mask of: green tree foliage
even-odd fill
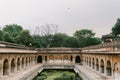
[[[42,36],[38,35],[33,35],[32,38],[32,46],[36,48],[44,48],[45,46],[45,41],[44,41]]]
[[[68,37],[64,39],[63,44],[64,47],[78,47],[78,40],[76,38],[72,37]]]
[[[64,42],[63,44],[63,42],[66,37],[67,37],[69,36],[63,33],[57,33],[53,35],[53,38],[51,47],[63,47]]]
[[[3,33],[6,32],[8,33],[11,38],[11,41],[14,42],[15,42],[16,37],[18,36],[23,29],[21,26],[15,24],[11,24],[9,25],[5,25],[3,29],[2,28]]]
[[[32,45],[32,47],[38,48],[42,48],[57,47],[84,47],[92,45],[95,45],[101,43],[101,39],[93,36],[95,36],[95,33],[90,30],[86,29],[79,30],[74,33],[74,36],[71,37],[63,33],[57,33],[57,26],[50,25],[46,25],[42,27],[42,34],[40,35],[34,35],[32,36],[28,30],[24,30],[21,26],[14,24],[10,24],[12,25],[7,25],[1,30],[0,31],[0,37],[1,35],[0,40],[1,40],[5,41],[10,42],[21,44],[28,46],[30,46],[31,43]],[[52,26],[53,28],[50,27]]]
[[[116,23],[115,24],[113,28],[112,26],[112,34],[116,36],[120,34],[120,18],[118,18]]]
[[[1,29],[0,31],[0,41],[4,40],[3,39],[3,33]]]
[[[8,32],[4,32],[2,39],[3,37],[3,41],[10,42],[12,42],[12,39],[9,33]]]
[[[32,41],[32,37],[29,32],[28,30],[23,30],[17,37],[16,39],[17,43],[29,46]]]
[[[101,43],[101,39],[93,37],[95,36],[95,33],[91,31],[93,30],[84,29],[80,30],[79,30],[74,33],[75,38],[79,39],[78,40],[79,47],[84,47],[92,45],[100,44]]]

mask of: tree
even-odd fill
[[[4,32],[2,33],[7,32],[11,38],[12,42],[15,42],[16,37],[18,36],[23,29],[20,25],[15,24],[11,24],[9,25],[5,25],[2,30]]]
[[[23,30],[17,37],[16,39],[17,43],[22,44],[28,46],[29,46],[32,41],[32,37],[29,32],[28,30]]]
[[[32,38],[32,46],[36,48],[45,48],[45,44],[46,45],[44,40],[42,39],[45,38],[39,35],[33,35]]]
[[[9,33],[8,32],[4,32],[3,37],[3,41],[10,42],[12,42],[12,39]]]
[[[78,47],[78,40],[76,38],[72,37],[68,37],[64,39],[63,44],[64,47]]]
[[[95,35],[96,34],[91,31],[93,30],[83,29],[81,30],[79,30],[74,33],[74,36],[79,39],[86,38],[94,37]]]
[[[44,38],[42,39],[44,40],[46,44],[46,48],[49,48],[51,45],[53,39],[53,35],[57,33],[57,27],[59,26],[52,24],[48,24],[41,26],[41,34]]]
[[[75,38],[79,40],[78,41],[79,47],[84,47],[92,45],[95,45],[101,43],[100,37],[98,42],[98,38],[93,37],[95,36],[95,35],[94,31],[93,33],[92,30],[84,29],[81,30],[79,30],[74,33]],[[95,41],[94,42],[94,40],[95,40]],[[99,41],[100,41],[100,42],[99,43]]]
[[[52,42],[51,47],[63,47],[64,44],[63,43],[64,39],[68,37],[69,36],[64,33],[57,33],[53,35],[53,39]]]
[[[120,18],[118,18],[116,23],[115,24],[113,28],[112,26],[112,34],[116,36],[120,34]]]
[[[1,29],[0,31],[0,41],[4,40],[3,39],[3,33]]]

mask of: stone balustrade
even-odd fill
[[[97,45],[86,47],[82,48],[82,52],[105,52],[118,51],[120,50],[120,41],[114,41],[112,42],[104,43]]]

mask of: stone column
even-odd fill
[[[14,72],[17,72],[17,59],[15,57],[15,67]]]
[[[8,63],[8,75],[12,74],[11,73],[11,59],[7,59],[9,60]]]

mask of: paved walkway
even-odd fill
[[[80,65],[75,65],[76,68],[79,69],[80,72],[85,76],[89,78],[88,80],[114,80],[109,78],[108,78],[104,76],[101,74],[97,73],[97,72],[92,70]]]
[[[0,80],[13,80],[17,80],[28,74],[29,72],[33,71],[43,65],[37,65],[39,64],[35,65],[32,66],[28,67],[27,67],[19,71],[9,75],[10,76],[3,76],[3,78],[1,79]]]

